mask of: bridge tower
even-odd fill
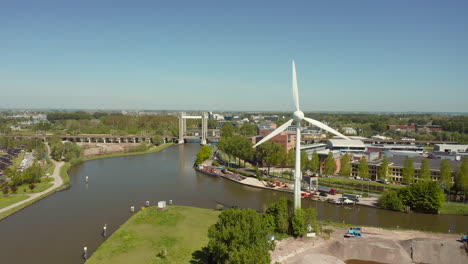
[[[185,112],[180,112],[178,117],[179,119],[179,144],[184,144],[184,139],[187,129],[186,123],[186,119],[200,119],[202,120],[202,124],[201,143],[202,145],[206,145],[207,143],[208,127],[208,113],[203,111],[201,116],[187,116]]]

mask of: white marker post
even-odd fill
[[[129,212],[134,213],[135,210],[133,205],[132,207],[131,205],[130,210],[131,211]]]

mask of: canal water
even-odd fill
[[[222,204],[226,207],[235,206],[253,208],[262,212],[273,202],[284,196],[291,197],[290,194],[249,187],[220,178],[209,176],[195,172],[192,167],[199,144],[187,144],[170,147],[160,152],[142,155],[111,158],[89,161],[74,167],[70,170],[71,188],[52,195],[24,209],[0,222],[0,263],[16,264],[29,263],[66,264],[83,263],[82,254],[83,247],[87,245],[90,256],[105,239],[101,234],[103,226],[107,224],[108,236],[130,217],[129,208],[133,205],[138,210],[148,199],[153,206],[159,200],[173,200],[174,204],[211,208],[215,208],[217,204]],[[468,216],[407,214],[360,206],[339,206],[307,200],[303,202],[303,206],[317,209],[320,219],[363,225],[370,225],[386,227],[395,227],[446,232],[468,232]],[[89,176],[89,184],[85,183],[85,176]]]

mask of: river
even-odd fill
[[[260,211],[265,210],[269,204],[284,196],[293,196],[286,193],[258,189],[241,185],[227,180],[198,173],[193,170],[192,166],[199,144],[188,144],[180,146],[173,146],[156,153],[142,155],[118,157],[88,161],[72,168],[69,173],[72,188],[52,195],[24,209],[0,222],[0,262],[10,264],[23,263],[72,264],[85,262],[81,257],[83,247],[87,246],[90,255],[106,239],[101,236],[102,227],[107,224],[108,236],[131,216],[129,209],[133,204],[138,210],[148,199],[152,205],[161,200],[173,200],[174,204],[211,208],[215,208],[216,204],[253,208]],[[307,200],[303,202],[303,206],[317,209],[320,219],[350,223],[358,225],[370,225],[386,227],[396,227],[445,232],[449,230],[459,233],[468,231],[468,216],[442,215],[406,214],[362,206],[339,206]],[[89,183],[85,183],[85,176],[89,176]]]

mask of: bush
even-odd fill
[[[307,232],[307,228],[305,216],[305,213],[303,209],[297,209],[294,216],[293,216],[291,220],[292,234],[295,237],[300,237],[304,236]]]
[[[404,205],[397,192],[395,191],[390,190],[385,192],[379,197],[378,201],[378,205],[383,208],[391,210],[400,211],[404,211],[405,206]]]
[[[404,205],[409,206],[413,210],[418,212],[427,213],[437,213],[444,203],[445,199],[443,191],[440,187],[437,182],[429,181],[431,182],[421,182],[415,183],[411,185],[401,189],[398,193],[398,195]]]
[[[271,262],[269,251],[274,249],[274,244],[267,239],[269,231],[262,216],[252,209],[241,209],[235,208],[222,211],[219,217],[218,222],[209,228],[208,233],[209,240],[208,245],[208,250],[214,263],[230,263],[234,264],[251,263],[267,264]]]

